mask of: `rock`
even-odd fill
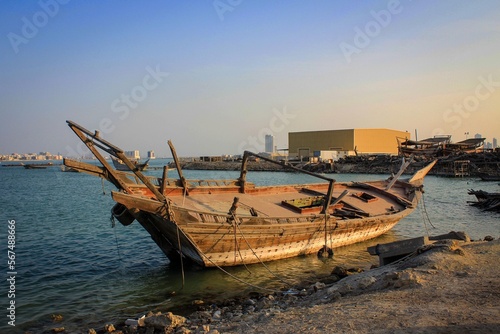
[[[125,321],[125,325],[135,327],[139,326],[138,325],[139,321],[135,319],[128,319]]]
[[[392,275],[388,275],[393,282],[392,281],[394,287],[397,288],[407,287],[421,284],[421,281],[419,277],[413,271],[409,271],[405,270],[406,271],[398,272],[394,272]]]
[[[347,269],[347,275],[357,274],[365,271],[361,268],[351,268]]]
[[[89,329],[88,334],[96,334],[98,333],[94,330],[96,329]]]
[[[191,334],[192,332],[192,331],[185,327],[181,327],[175,331],[175,334]]]
[[[249,314],[254,312],[255,310],[255,306],[251,305],[249,307],[248,305],[245,309],[245,313]]]
[[[343,284],[338,284],[326,290],[329,295],[331,295],[337,294],[344,295],[354,290],[353,286],[350,284],[347,283]]]
[[[144,314],[142,317],[141,317],[137,320],[138,322],[138,326],[143,327],[145,327],[145,325],[144,321],[146,317]],[[150,316],[153,314],[149,315]]]
[[[52,314],[51,317],[53,322],[59,322],[63,320],[63,316],[62,315],[58,315]]]
[[[52,328],[52,332],[57,333],[65,332],[65,328],[63,327],[58,327],[56,328]]]
[[[177,327],[181,326],[186,322],[186,318],[172,314],[173,313],[169,312],[165,314],[159,313],[155,315],[145,318],[144,321],[146,327],[151,327],[155,329],[165,330],[167,329],[171,330]]]
[[[339,266],[335,266],[332,271],[331,274],[331,275],[335,275],[339,277],[341,279],[348,276],[348,273],[346,268]]]
[[[222,311],[221,310],[217,310],[213,313],[212,318],[216,319],[220,319],[222,315]]]
[[[190,319],[195,320],[202,323],[206,323],[210,321],[212,317],[210,312],[206,311],[196,311],[190,315]]]
[[[243,304],[244,305],[254,305],[257,303],[252,299],[248,299],[244,301]]]
[[[266,297],[263,297],[258,301],[256,306],[257,306],[258,309],[263,309],[270,308],[272,306],[273,302],[270,298]]]
[[[116,330],[113,324],[106,324],[104,327],[105,331],[109,333],[110,333]]]
[[[312,287],[313,291],[316,292],[319,290],[321,290],[325,288],[326,286],[326,284],[321,282],[316,282]]]
[[[452,231],[447,234],[440,235],[436,236],[431,236],[430,235],[429,240],[444,240],[448,239],[459,240],[467,242],[470,242],[471,240],[468,234],[462,231]]]
[[[343,296],[340,293],[337,288],[330,288],[327,290],[328,296],[329,296],[331,300],[336,300],[341,298]]]
[[[358,287],[363,290],[367,289],[369,287],[374,284],[377,280],[375,277],[371,276],[367,276],[360,279],[358,283]]]
[[[487,235],[489,236],[485,236],[484,241],[493,241],[494,239],[494,237]]]
[[[335,274],[333,274],[329,276],[329,281],[326,283],[335,283],[341,280],[343,278]]]

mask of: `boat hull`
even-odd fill
[[[412,212],[414,208],[410,208],[390,214],[354,219],[338,219],[337,217],[320,215],[295,217],[237,217],[233,219],[210,213],[192,211],[176,207],[168,208],[157,201],[146,199],[138,200],[132,196],[121,193],[113,193],[113,199],[128,208],[137,221],[148,231],[152,238],[171,261],[177,262],[180,256],[185,260],[203,267],[224,267],[258,263],[321,252],[325,244],[331,249],[364,241],[380,236],[390,230],[403,218]]]

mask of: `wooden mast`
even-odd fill
[[[129,187],[120,179],[115,171],[95,147],[97,147],[110,154],[122,160],[129,168],[151,191],[159,201],[167,203],[164,195],[159,192],[156,188],[138,169],[125,155],[121,149],[113,145],[100,137],[98,130],[93,133],[74,122],[68,120],[67,122],[70,127],[101,163],[104,167],[111,177],[112,181],[117,187],[122,189],[131,194],[132,192]]]
[[[186,195],[189,195],[186,179],[183,177],[182,170],[175,148],[172,143],[171,140],[168,140],[168,144],[170,148],[174,161],[182,186]]]

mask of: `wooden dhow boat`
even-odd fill
[[[116,158],[112,156],[111,158],[114,166],[116,170],[123,171],[130,171],[129,167],[120,159]],[[143,171],[147,169],[149,161],[149,159],[144,162],[145,163],[140,163],[139,161],[135,161],[131,160],[134,166],[134,168],[140,170],[138,171]]]
[[[135,167],[122,150],[101,138],[98,132],[92,132],[71,121],[67,121],[69,126],[103,165],[99,166],[68,159],[63,162],[67,166],[103,178],[114,184],[118,190],[111,193],[116,204],[112,209],[112,216],[126,226],[136,220],[148,231],[152,238],[171,261],[191,262],[203,267],[222,267],[264,262],[315,253],[331,256],[333,248],[367,240],[384,234],[415,209],[423,191],[423,179],[435,162],[423,168],[407,180],[399,180],[404,168],[386,181],[339,183],[323,175],[305,171],[286,165],[282,166],[317,177],[322,182],[305,184],[258,186],[246,180],[248,158],[252,156],[265,160],[271,160],[246,151],[243,158],[240,176],[237,180],[188,180],[184,179],[174,146],[168,141],[179,175],[178,179],[169,178],[165,165],[162,177],[147,176]],[[100,150],[122,160],[133,173],[118,171],[112,168],[103,156]],[[409,166],[408,160],[402,167]]]

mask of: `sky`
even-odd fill
[[[82,146],[65,121],[71,120],[91,130],[100,130],[101,136],[125,150],[155,151],[157,156],[170,156],[166,140],[172,140],[179,156],[241,154],[243,150],[263,151],[265,134],[272,134],[279,149],[288,147],[288,132],[361,128],[384,128],[408,131],[412,138],[424,139],[439,134],[450,134],[455,142],[480,134],[490,142],[500,136],[500,3],[496,0],[474,1],[308,1],[210,0],[188,1],[104,1],[50,0],[28,1],[1,0],[0,8],[0,154],[22,153],[47,151],[71,157],[83,153]]]

